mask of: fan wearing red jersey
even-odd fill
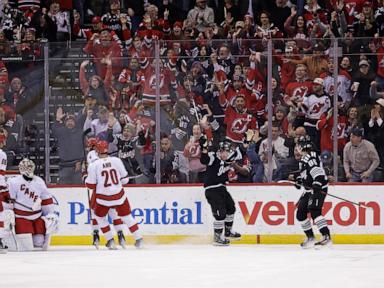
[[[131,213],[130,205],[122,185],[129,182],[128,174],[120,158],[108,156],[108,143],[105,141],[99,141],[96,146],[96,150],[100,158],[90,164],[88,171],[88,176],[86,180],[86,186],[90,189],[94,190],[95,200],[93,207],[96,219],[101,229],[107,240],[107,244],[106,245],[108,249],[115,250],[116,246],[113,237],[108,221],[106,217],[108,213],[111,209],[115,209],[118,215],[128,227],[135,239],[135,247],[141,248],[143,241],[139,228]]]
[[[19,169],[20,175],[12,178],[8,182],[10,198],[14,205],[13,209],[15,216],[15,230],[16,234],[32,234],[33,248],[42,248],[46,250],[49,244],[50,234],[55,233],[58,229],[58,217],[54,210],[54,204],[52,195],[49,192],[43,179],[35,175],[34,176],[35,164],[30,159],[24,158],[19,164]]]
[[[226,109],[225,114],[225,118],[224,122],[227,126],[226,131],[226,138],[231,141],[238,143],[243,143],[244,139],[244,133],[249,129],[255,130],[258,129],[257,122],[255,117],[248,113],[247,109],[245,107],[245,96],[242,94],[238,94],[235,98],[234,107],[230,106]]]

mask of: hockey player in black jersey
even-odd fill
[[[319,248],[332,244],[331,238],[326,219],[322,215],[322,209],[327,192],[328,186],[328,180],[320,159],[317,153],[313,151],[313,146],[308,136],[301,136],[298,140],[298,149],[301,154],[301,159],[299,165],[300,174],[296,179],[295,187],[298,189],[304,187],[305,191],[298,203],[298,207],[296,217],[305,233],[307,237],[305,241],[301,243],[301,247],[305,249],[314,247]],[[321,239],[317,242],[314,236],[310,219],[307,216],[309,212],[314,223],[322,235]]]
[[[235,210],[235,204],[233,199],[226,189],[226,185],[228,182],[228,172],[233,161],[241,159],[241,153],[239,149],[231,149],[231,146],[229,142],[220,142],[218,152],[208,152],[208,142],[206,136],[203,135],[199,141],[202,151],[200,160],[202,164],[207,165],[207,168],[204,181],[205,195],[207,200],[211,207],[212,212],[215,219],[213,224],[214,228],[214,236],[213,245],[220,246],[226,246],[230,244],[229,239],[240,239],[242,235],[232,230]]]

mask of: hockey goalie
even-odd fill
[[[5,222],[8,227],[14,223],[14,232],[10,230],[11,237],[8,237],[7,243],[9,247],[13,246],[16,251],[26,251],[38,249],[47,250],[49,246],[50,236],[58,231],[58,227],[59,219],[57,214],[54,210],[54,204],[52,195],[48,191],[47,187],[43,179],[34,174],[35,166],[34,162],[26,158],[19,163],[19,175],[8,180],[9,198],[4,201],[12,204],[8,206],[9,210]]]

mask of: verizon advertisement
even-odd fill
[[[212,231],[212,218],[210,208],[204,197],[204,188],[195,186],[173,187],[129,187],[125,189],[131,205],[133,215],[139,224],[144,235],[210,235]],[[230,186],[228,189],[236,202],[235,229],[241,233],[250,235],[297,234],[303,234],[295,217],[296,209],[295,205],[302,193],[291,186]],[[371,209],[364,208],[327,196],[323,211],[333,234],[383,234],[382,226],[383,218],[382,214],[384,199],[383,186],[331,186],[328,193],[356,202],[362,203]],[[55,196],[61,224],[58,235],[71,236],[89,235],[91,231],[87,190],[83,188],[50,188],[51,193]]]

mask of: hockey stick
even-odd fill
[[[87,190],[87,194],[89,209],[89,215],[91,226],[91,230],[92,228],[94,218],[93,220],[92,216],[92,207],[91,203],[90,188],[89,190],[87,186],[86,188]],[[84,158],[84,163],[86,174],[87,172],[88,165],[87,160],[87,154],[84,146],[83,150]],[[85,142],[85,138],[92,130],[90,127],[83,132],[83,143]],[[99,249],[98,245],[95,245],[95,246],[97,250]],[[84,181],[85,183],[85,178]]]
[[[34,211],[40,211],[36,208],[38,208],[39,205],[40,207],[41,201],[41,200],[42,199],[38,198],[40,201],[35,202],[35,204],[31,207],[28,206],[19,202],[14,199],[11,199],[11,202],[19,205],[29,210]]]
[[[14,225],[12,224],[10,224],[10,232],[11,234],[15,245],[16,251],[20,251],[19,250],[17,239],[14,231]]]
[[[334,198],[350,203],[360,207],[368,209],[372,209],[373,208],[365,205],[365,204],[354,202],[338,196],[322,191],[321,192],[322,194],[327,195]],[[280,180],[276,183],[287,183],[295,185],[296,183],[294,181],[286,180]],[[302,184],[301,186],[303,187]]]

